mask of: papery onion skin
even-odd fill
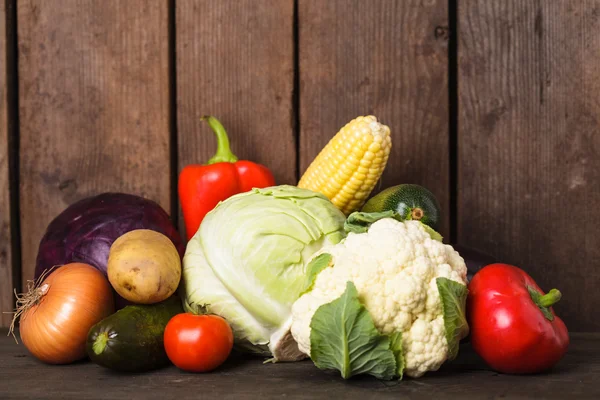
[[[38,359],[48,364],[67,364],[86,357],[85,344],[88,332],[92,326],[114,312],[114,300],[111,286],[102,273],[90,265],[82,263],[71,263],[60,267],[54,271],[40,284],[39,289],[46,285],[47,291],[38,302],[22,314],[20,325],[20,336],[26,348]]]

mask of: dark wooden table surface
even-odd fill
[[[566,357],[550,372],[533,376],[515,376],[498,374],[489,370],[466,344],[462,346],[460,355],[453,363],[443,366],[441,370],[418,379],[409,379],[399,382],[382,382],[368,377],[344,381],[335,374],[318,370],[310,361],[285,364],[263,364],[261,359],[233,357],[216,372],[208,374],[192,374],[182,372],[173,367],[142,374],[117,374],[86,361],[66,366],[47,366],[33,359],[22,345],[16,345],[12,337],[0,336],[0,399],[41,399],[52,398],[87,399],[206,399],[295,398],[367,399],[440,398],[482,399],[513,398],[600,399],[600,334],[572,334],[572,344]]]

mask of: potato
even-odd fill
[[[169,238],[159,232],[143,229],[131,231],[119,237],[112,245],[110,249],[107,270],[108,278],[111,284],[118,294],[129,301],[140,304],[151,304],[163,301],[172,295],[177,289],[181,276],[181,261],[178,251]]]

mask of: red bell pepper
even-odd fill
[[[474,349],[491,368],[503,373],[535,373],[549,369],[559,361],[566,352],[569,342],[568,330],[562,320],[556,316],[551,306],[561,299],[561,293],[554,288],[545,295],[529,274],[514,266],[503,264],[492,264],[485,267],[475,274],[468,287],[467,313],[471,332],[471,342]]]
[[[261,188],[273,186],[275,182],[273,175],[267,167],[250,161],[240,160],[231,152],[228,137],[224,128],[218,120],[211,116],[206,116],[201,119],[207,121],[217,137],[217,153],[204,165],[189,165],[183,168],[179,176],[178,188],[186,229],[188,241],[196,233],[205,215],[210,211],[221,201],[226,199],[235,194],[245,192],[255,188]]]

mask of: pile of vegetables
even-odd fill
[[[185,252],[179,234],[162,208],[154,202],[134,195],[107,193],[73,204],[51,222],[40,244],[35,281],[30,282],[27,292],[18,296],[15,320],[20,316],[20,334],[25,346],[36,358],[51,364],[69,363],[87,357],[99,365],[119,371],[144,371],[172,364],[189,372],[206,372],[219,367],[234,349],[267,358],[274,363],[310,358],[319,369],[336,370],[346,379],[366,373],[380,379],[418,378],[459,355],[460,341],[469,335],[474,349],[492,368],[505,373],[533,373],[551,368],[566,352],[569,341],[567,329],[551,308],[562,296],[555,288],[545,295],[531,277],[517,267],[497,263],[469,249],[445,244],[437,231],[441,217],[440,206],[433,193],[418,185],[401,183],[368,198],[384,170],[392,147],[390,130],[373,116],[359,117],[345,125],[314,160],[296,186],[277,185],[267,167],[237,158],[231,152],[225,128],[213,117],[203,117],[218,137],[218,153],[205,165],[189,165],[180,174],[179,189],[188,240]]]

